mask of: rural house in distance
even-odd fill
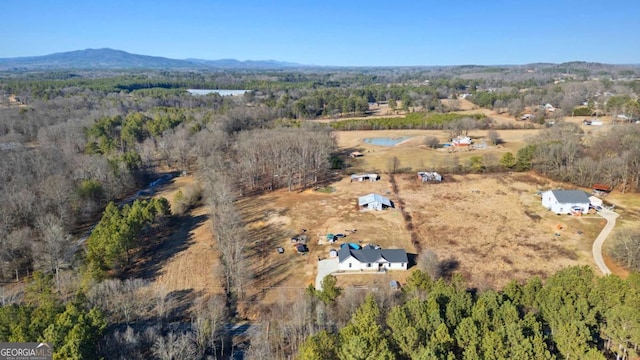
[[[565,214],[576,213],[578,212],[584,214],[588,213],[590,204],[589,195],[585,192],[581,190],[550,190],[542,193],[542,205],[546,208],[558,214]]]
[[[392,202],[387,198],[383,196],[373,193],[360,197],[358,201],[358,205],[360,210],[382,210],[386,208],[393,207]]]
[[[407,270],[408,258],[405,249],[382,249],[367,245],[360,249],[354,249],[348,246],[341,247],[338,252],[339,270],[348,271],[369,271],[392,270]]]

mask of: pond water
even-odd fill
[[[383,146],[389,146],[387,147],[393,146],[408,139],[410,137],[377,137],[375,138],[366,138],[365,137],[364,142],[374,145]]]
[[[222,96],[232,96],[243,95],[250,90],[238,90],[216,89],[187,89],[188,92],[193,95],[207,95],[213,93],[217,93]]]

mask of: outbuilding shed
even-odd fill
[[[351,175],[351,181],[357,181],[361,182],[366,180],[367,181],[374,182],[378,180],[380,178],[378,174],[372,174],[374,173],[370,174],[355,174]]]
[[[360,197],[358,201],[359,208],[362,210],[382,210],[385,208],[393,207],[392,202],[387,198],[383,196],[373,193]]]
[[[423,182],[441,182],[442,180],[442,176],[438,173],[434,171],[432,172],[418,172],[417,174],[419,179]]]

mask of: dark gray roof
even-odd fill
[[[383,196],[373,193],[366,195],[359,198],[359,206],[362,206],[373,202],[377,202],[381,203],[386,206],[391,207],[391,203],[389,199]]]
[[[408,263],[408,258],[405,249],[377,249],[367,246],[362,249],[351,249],[348,247],[344,247],[339,250],[338,253],[339,262],[342,262],[352,256],[360,262],[363,263],[375,263],[382,259],[393,263]]]
[[[585,192],[581,190],[552,190],[552,193],[559,203],[590,203],[589,199],[589,195]]]

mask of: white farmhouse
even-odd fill
[[[542,205],[546,208],[558,214],[569,214],[579,212],[583,214],[588,213],[590,201],[587,193],[581,190],[550,190],[542,193]]]
[[[338,252],[339,263],[338,268],[343,271],[369,271],[392,270],[407,270],[408,262],[407,252],[403,249],[380,249],[369,245],[359,249],[354,249],[347,246],[342,247]]]

